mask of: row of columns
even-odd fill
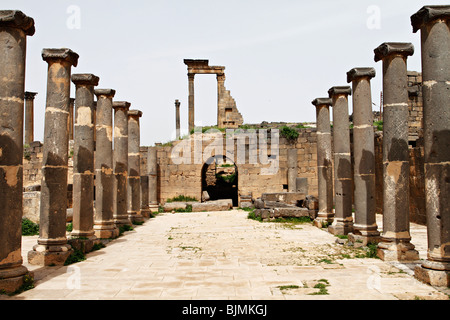
[[[115,89],[95,89],[100,79],[92,74],[72,74],[72,67],[77,67],[79,55],[69,49],[43,49],[42,58],[48,65],[40,208],[40,233],[36,244],[28,254],[28,263],[38,265],[62,265],[73,251],[71,244],[77,244],[81,241],[87,247],[100,239],[116,238],[119,234],[118,226],[143,220],[142,212],[149,209],[149,200],[153,209],[158,207],[156,192],[157,180],[156,150],[150,147],[148,165],[150,174],[147,186],[141,187],[140,174],[140,131],[139,122],[142,112],[137,110],[129,110],[130,102],[113,102]],[[23,144],[33,142],[33,114],[35,93],[25,91],[26,38],[34,34],[34,20],[20,11],[4,10],[0,12],[0,114],[0,213],[0,291],[13,292],[21,286],[28,271],[23,265],[21,249],[21,225],[23,213]],[[68,240],[66,232],[69,139],[74,139],[73,179],[73,230]],[[69,98],[71,81],[76,85],[76,99]],[[146,204],[141,201],[141,188],[149,193]],[[24,104],[26,121],[24,125]],[[97,104],[93,99],[97,95]]]
[[[330,89],[328,98],[317,98],[311,103],[316,106],[317,120],[319,211],[314,225],[322,226],[324,222],[332,223],[328,228],[331,233],[338,235],[348,235],[351,242],[378,243],[378,255],[382,260],[397,261],[417,261],[420,256],[411,242],[409,215],[408,93],[407,88],[407,57],[414,54],[413,44],[389,42],[382,44],[374,50],[376,62],[382,61],[384,107],[383,122],[383,232],[380,236],[376,222],[375,201],[375,163],[373,117],[370,80],[375,76],[375,68],[354,68],[347,73],[347,81],[352,87],[334,87]],[[450,134],[450,70],[450,34],[449,30],[450,6],[425,6],[411,17],[414,32],[421,30],[424,123],[425,175],[428,246],[428,257],[415,271],[416,276],[425,282],[440,286],[448,286],[450,282]],[[354,167],[352,176],[348,108],[348,97],[353,94],[353,145]],[[333,184],[331,170],[331,143],[329,109],[330,105],[333,109],[334,167],[334,183],[335,211],[333,214]],[[352,196],[355,209],[354,222],[352,212]]]

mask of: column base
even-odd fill
[[[347,235],[352,232],[353,232],[353,222],[351,221],[339,221],[335,219],[333,223],[333,224],[328,227],[328,232],[334,235]]]
[[[331,224],[332,224],[334,219],[334,214],[332,213],[322,213],[320,211],[315,219],[314,218],[313,225],[319,228],[329,227],[327,226]]]
[[[414,245],[408,242],[400,241],[401,242],[383,241],[383,239],[379,242],[377,250],[377,255],[381,260],[386,261],[416,261],[420,259],[419,254]]]
[[[348,242],[354,246],[356,247],[359,246],[366,246],[369,244],[375,244],[379,243],[381,239],[380,235],[376,233],[370,234],[356,234],[353,232],[349,233],[348,234]]]
[[[159,205],[157,204],[149,204],[149,209],[151,213],[158,213],[159,211]]]
[[[141,214],[144,219],[147,219],[151,217],[151,213],[150,209],[144,208],[141,209]]]
[[[28,263],[32,265],[43,266],[63,266],[68,257],[73,253],[72,247],[68,244],[51,246],[38,244],[34,246],[32,250],[28,252]]]
[[[429,284],[433,286],[444,287],[450,287],[450,263],[430,261],[431,260],[425,260],[421,266],[416,266],[415,270],[415,277],[419,280],[425,283]]]
[[[118,216],[114,217],[114,222],[117,227],[124,226],[124,225],[131,226],[132,226],[132,223],[128,216],[129,215],[121,215],[123,216]]]
[[[137,223],[139,223],[144,221],[144,217],[142,216],[140,211],[129,211],[128,214],[129,220],[133,223],[139,222]]]
[[[80,251],[84,254],[91,252],[93,249],[94,245],[95,245],[101,242],[100,241],[95,235],[92,235],[92,236],[84,238],[85,237],[81,238],[76,236],[72,236],[72,237],[68,239],[68,243],[72,246],[72,248]]]
[[[112,223],[104,224],[100,223],[94,225],[94,230],[95,236],[99,239],[114,239],[118,237],[119,235],[119,229]]]
[[[33,273],[28,272],[27,268],[23,266],[8,268],[4,269],[0,269],[0,293],[3,292],[7,294],[14,293],[23,285],[24,281],[24,277],[27,275],[33,277]]]

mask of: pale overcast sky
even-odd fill
[[[375,67],[378,75],[372,81],[372,96],[375,110],[379,109],[382,76],[380,62],[375,64],[373,50],[382,43],[389,41],[413,43],[417,52],[408,59],[408,70],[420,71],[420,33],[413,34],[409,17],[425,5],[446,4],[446,1],[390,0],[321,0],[311,1],[289,0],[170,0],[128,1],[118,0],[0,0],[1,9],[18,9],[35,19],[36,34],[28,39],[26,83],[26,90],[38,92],[35,102],[35,140],[43,140],[47,66],[41,57],[42,48],[70,48],[80,55],[78,66],[71,73],[92,73],[100,77],[99,88],[111,88],[117,91],[115,100],[128,101],[132,104],[131,108],[143,111],[141,122],[141,146],[148,146],[158,142],[166,142],[175,136],[175,98],[181,101],[182,130],[187,131],[188,86],[187,71],[182,59],[208,59],[211,65],[225,66],[226,80],[225,85],[235,99],[245,123],[276,122],[315,122],[315,111],[311,101],[317,97],[326,97],[329,87],[346,84],[346,72],[355,67]],[[196,75],[196,98],[195,115],[196,125],[215,125],[217,120],[217,83],[214,75]],[[76,94],[72,85],[72,98]]]

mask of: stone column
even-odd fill
[[[317,160],[318,166],[317,170],[318,180],[318,196],[319,206],[318,215],[314,221],[314,225],[320,228],[325,224],[332,223],[334,215],[333,212],[333,192],[332,169],[332,161],[331,154],[332,150],[331,139],[331,129],[330,122],[329,107],[332,103],[331,98],[317,98],[311,103],[316,106],[317,128]]]
[[[0,15],[0,142],[0,270],[0,291],[11,293],[18,289],[23,283],[23,276],[29,271],[22,265],[21,244],[21,224],[23,212],[22,200],[23,184],[23,123],[26,55],[26,37],[34,35],[34,20],[19,11],[11,11],[1,10]]]
[[[69,140],[74,140],[74,112],[75,102],[75,98],[71,98],[70,100],[69,111]]]
[[[67,193],[68,177],[68,134],[71,67],[77,65],[79,55],[68,49],[44,49],[41,56],[48,64],[48,73],[43,154],[43,159],[41,191],[40,222],[40,235],[36,245],[28,254],[28,260],[30,264],[39,265],[63,265],[72,251],[66,237],[66,211],[68,203]]]
[[[410,242],[411,239],[409,221],[409,173],[408,124],[409,112],[408,108],[407,57],[414,54],[414,46],[410,43],[384,43],[374,50],[376,63],[382,59],[383,65],[383,187],[383,233],[378,248],[378,256],[384,261],[412,261],[420,259],[418,253]]]
[[[140,177],[140,127],[139,120],[142,116],[142,112],[138,110],[129,110],[128,115],[128,177],[127,206],[129,219],[133,222],[143,222],[143,217],[140,211],[141,207],[140,184],[141,184]]]
[[[425,6],[411,17],[414,32],[421,31],[422,68],[423,86],[423,91],[425,168],[426,204],[428,239],[428,256],[421,266],[416,268],[415,272],[417,277],[423,281],[438,286],[450,286],[450,30],[450,5],[442,6]]]
[[[94,87],[98,85],[99,78],[92,74],[74,74],[71,79],[76,88],[75,113],[74,140],[73,175],[73,229],[70,242],[73,247],[83,247],[86,252],[90,251],[95,240],[97,240],[93,227],[94,223],[94,121]]]
[[[141,215],[145,218],[150,218],[151,216],[151,211],[149,207],[149,192],[148,175],[146,174],[144,176],[141,172],[140,183],[141,206]]]
[[[349,242],[361,242],[365,245],[379,241],[379,234],[376,221],[375,176],[374,135],[371,90],[370,80],[375,76],[375,68],[354,68],[347,73],[347,81],[352,83],[353,89],[353,121],[354,125],[353,132],[354,174],[354,191],[355,213],[354,232],[349,234]]]
[[[353,195],[353,181],[351,163],[351,156],[349,120],[348,101],[348,95],[352,95],[350,86],[333,87],[328,91],[329,95],[332,100],[333,114],[333,131],[334,153],[334,173],[335,217],[332,225],[328,227],[329,232],[335,235],[346,235],[353,230],[353,217],[352,213]]]
[[[175,100],[176,118],[176,137],[177,141],[181,136],[180,131],[180,104],[179,100]]]
[[[188,124],[189,134],[195,127],[195,122],[194,117],[195,119],[194,102],[194,84],[195,74],[189,73],[188,76],[188,86],[189,90],[188,105]]]
[[[296,181],[298,174],[298,157],[297,150],[294,146],[294,148],[288,149],[287,152],[288,176],[288,191],[291,192],[296,192]]]
[[[95,165],[95,200],[94,230],[97,238],[104,239],[116,238],[119,234],[119,229],[115,226],[113,215],[114,211],[113,206],[113,189],[114,181],[113,158],[112,146],[113,132],[112,127],[113,117],[112,113],[113,99],[116,90],[108,89],[97,89],[94,92],[97,97],[96,122],[96,138]]]
[[[147,163],[148,173],[149,205],[151,212],[158,212],[159,205],[158,200],[158,195],[157,174],[158,170],[157,159],[157,150],[154,146],[148,149],[148,154]]]
[[[33,142],[34,142],[34,100],[37,93],[31,92],[25,92],[25,129],[24,144],[29,145]]]
[[[217,125],[222,128],[222,124],[226,121],[225,116],[225,107],[223,104],[223,97],[224,93],[226,90],[224,83],[226,79],[225,74],[221,73],[216,75],[217,81],[217,82],[218,104],[217,105],[218,110],[217,111]]]
[[[127,102],[113,102],[114,114],[114,149],[113,156],[114,174],[115,178],[114,183],[113,201],[114,207],[114,223],[119,226],[123,225],[127,225],[131,226],[131,222],[128,216],[127,209],[127,190],[128,162],[128,111],[131,104]]]

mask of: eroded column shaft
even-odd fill
[[[424,7],[411,17],[414,32],[421,31],[421,42],[422,62],[424,123],[425,177],[426,206],[428,237],[428,259],[422,264],[425,274],[424,281],[439,286],[450,286],[450,280],[450,93],[450,5],[428,6]],[[416,269],[416,274],[422,270]]]
[[[287,150],[287,156],[288,172],[287,170],[288,178],[288,191],[291,192],[296,192],[296,181],[298,174],[298,155],[297,150],[296,148],[292,148]]]
[[[158,189],[157,174],[158,170],[157,163],[157,149],[154,147],[151,148],[148,148],[148,156],[147,160],[148,172],[148,180],[149,200],[149,204],[152,211],[158,211]]]
[[[93,229],[94,221],[94,116],[94,87],[99,83],[99,78],[91,74],[73,74],[72,80],[76,87],[74,140],[73,181],[73,229],[71,236],[77,238],[95,238]]]
[[[363,236],[363,241],[375,242],[378,240],[379,234],[376,221],[375,184],[375,168],[374,139],[373,116],[370,79],[375,76],[375,70],[372,68],[355,68],[348,72],[348,82],[352,82],[353,90],[353,123],[354,121],[353,136],[354,166],[354,191],[355,213],[354,231],[353,234]]]
[[[353,180],[351,162],[350,132],[349,127],[348,97],[351,93],[351,87],[334,87],[329,90],[330,99],[332,97],[333,117],[333,131],[334,153],[334,174],[335,214],[335,218],[332,225],[329,227],[329,231],[334,234],[346,235],[353,230],[353,218],[352,214],[353,194]]]
[[[119,230],[115,227],[113,214],[114,212],[114,187],[114,180],[113,157],[112,147],[113,141],[113,130],[112,126],[113,118],[113,98],[115,94],[115,90],[109,89],[96,89],[95,93],[97,97],[96,122],[96,142],[95,165],[95,206],[94,227],[95,235],[99,238],[105,239],[118,237]]]
[[[406,62],[407,56],[412,55],[414,51],[412,44],[404,43],[384,43],[375,50],[375,61],[382,60],[383,64],[383,183],[383,232],[378,252],[379,257],[384,260],[402,261],[419,259],[418,253],[410,242],[411,238],[409,230],[409,161],[408,138],[408,119],[409,115],[408,104],[407,64]]]
[[[128,155],[128,116],[127,116],[130,105],[128,102],[113,102],[114,114],[114,151],[113,155],[114,173],[115,178],[114,183],[114,220],[117,225],[131,225],[131,222],[128,216],[127,209],[127,197]]]
[[[141,190],[140,169],[140,125],[139,120],[142,116],[142,112],[138,110],[130,110],[128,113],[128,193],[128,206],[128,211],[129,219],[134,222],[144,221],[140,210],[141,208],[141,198],[140,194]]]
[[[181,130],[180,109],[180,104],[179,100],[177,100],[176,99],[175,104],[176,122],[175,120],[176,128],[176,139],[179,139],[181,136],[180,130]]]
[[[332,167],[332,160],[331,155],[332,151],[331,140],[331,132],[329,108],[332,102],[330,98],[318,98],[312,102],[316,107],[317,131],[317,164],[319,208],[318,215],[314,224],[320,227],[325,223],[331,223],[333,219],[333,196]]]
[[[62,265],[70,254],[71,248],[67,243],[66,230],[66,211],[68,203],[67,193],[68,175],[68,133],[70,90],[71,67],[77,65],[78,55],[68,49],[44,49],[42,54],[43,58],[48,64],[48,72],[44,138],[40,212],[40,234],[37,245],[29,252],[28,259],[30,264],[47,265]]]
[[[189,134],[195,127],[195,113],[194,100],[195,102],[194,95],[194,84],[195,74],[188,74],[188,87],[189,91],[188,104],[188,120]]]
[[[23,281],[23,276],[28,270],[22,265],[21,244],[21,224],[23,212],[22,202],[23,174],[23,124],[26,52],[26,37],[34,35],[34,21],[19,11],[0,11],[0,141],[0,281],[0,291],[13,292],[19,288]]]

